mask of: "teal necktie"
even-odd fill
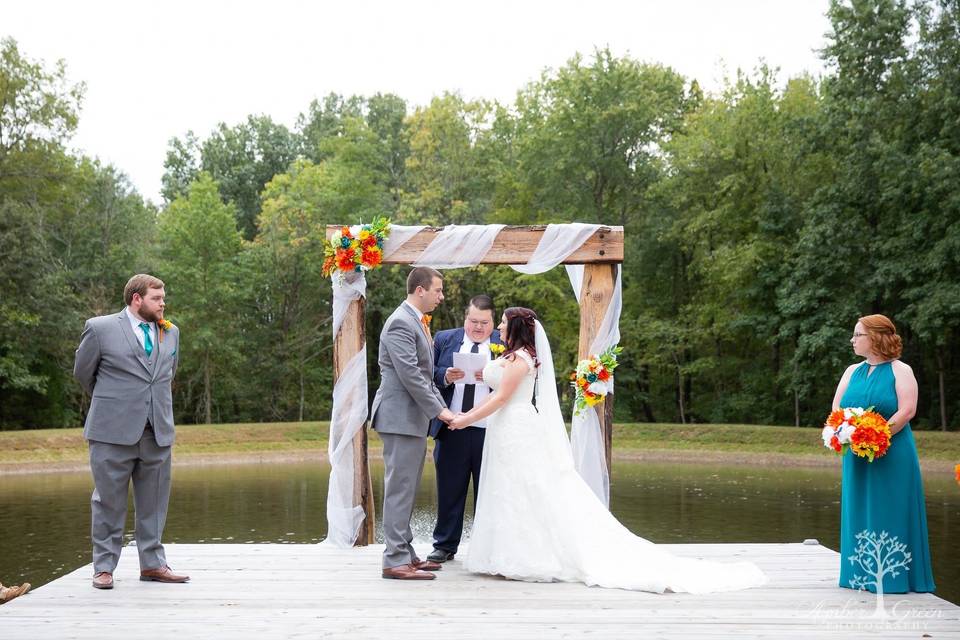
[[[153,346],[150,334],[150,326],[146,323],[141,322],[139,326],[142,330],[144,334],[144,347],[147,357],[151,357]]]

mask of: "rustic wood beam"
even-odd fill
[[[363,507],[365,517],[354,546],[365,546],[374,543],[375,521],[375,512],[373,499],[372,482],[369,469],[367,426],[366,421],[353,439],[354,471],[354,490],[353,505]],[[352,358],[363,349],[365,342],[365,299],[361,298],[350,303],[343,322],[334,342],[334,381],[336,381]]]
[[[481,262],[485,264],[525,264],[537,248],[546,226],[507,226],[498,234],[489,252]],[[577,250],[563,262],[567,264],[619,263],[623,261],[624,251],[623,241],[624,235],[622,226],[602,227]],[[384,261],[385,264],[409,264],[415,262],[430,243],[443,228],[428,227],[422,230]],[[330,238],[334,232],[342,228],[339,224],[326,227],[326,237]]]

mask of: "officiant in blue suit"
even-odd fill
[[[434,532],[434,549],[427,559],[436,562],[445,562],[455,557],[461,540],[467,493],[472,478],[475,498],[479,481],[486,423],[485,419],[461,430],[450,430],[444,422],[435,419],[431,422],[430,435],[435,439],[434,454],[437,483],[437,522]],[[478,376],[468,380],[463,369],[453,367],[454,353],[479,353],[488,361],[495,358],[490,349],[490,344],[501,344],[499,332],[494,329],[496,324],[493,302],[489,295],[477,295],[471,299],[466,309],[463,327],[438,332],[434,339],[434,379],[448,408],[455,414],[468,411],[485,400],[490,391]]]

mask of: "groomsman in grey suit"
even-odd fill
[[[383,525],[386,546],[382,566],[382,578],[410,580],[427,580],[436,578],[433,572],[441,569],[441,564],[419,559],[412,545],[413,537],[410,525],[416,492],[422,475],[427,446],[427,438],[431,419],[450,420],[454,417],[445,404],[433,380],[433,346],[429,328],[430,314],[443,300],[443,278],[437,270],[417,266],[407,276],[407,298],[387,319],[380,336],[379,357],[381,384],[374,398],[371,411],[371,424],[382,440],[385,467]]]
[[[174,436],[171,384],[178,364],[179,329],[163,319],[165,294],[164,282],[152,276],[140,273],[130,279],[124,289],[125,308],[118,313],[87,319],[75,357],[74,376],[92,398],[83,433],[89,445],[90,463],[95,487],[92,497],[93,587],[100,589],[113,589],[113,575],[121,552],[129,486],[132,479],[135,510],[135,537],[141,570],[140,580],[173,583],[187,582],[190,577],[174,573],[167,564],[161,539],[166,518],[171,482],[171,452]]]

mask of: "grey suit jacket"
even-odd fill
[[[433,349],[419,319],[414,310],[404,303],[393,312],[386,322],[381,333],[378,356],[381,373],[381,384],[375,396],[371,411],[371,423],[374,429],[381,433],[427,436],[430,420],[440,414],[446,406],[439,391],[433,381]]]
[[[175,441],[171,385],[178,363],[179,329],[175,326],[164,332],[162,341],[155,345],[149,361],[135,334],[124,309],[120,313],[92,318],[86,322],[75,357],[74,376],[92,398],[85,424],[84,437],[89,440],[129,446],[139,441],[148,419],[153,428],[157,445],[170,446]]]

